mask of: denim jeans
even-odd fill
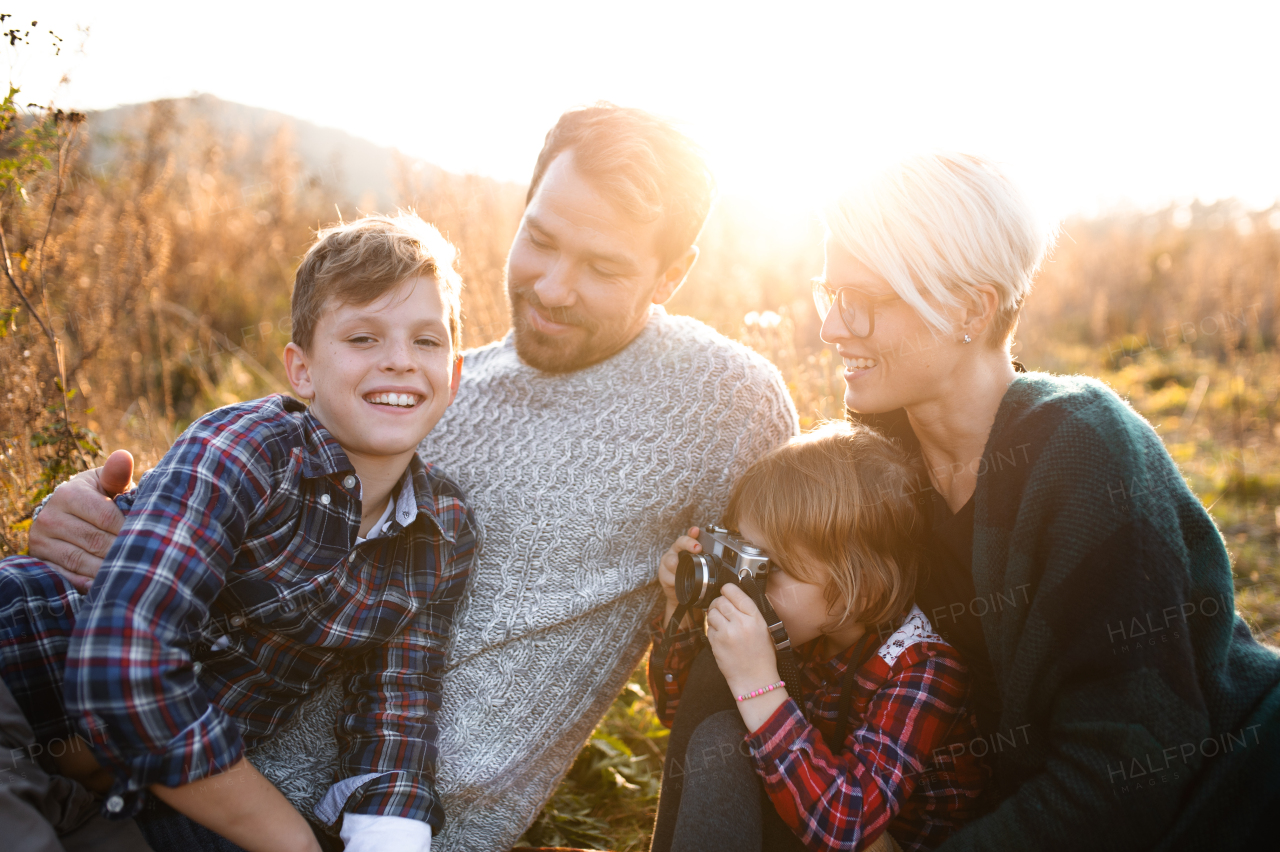
[[[147,852],[147,845],[133,820],[109,821],[100,815],[101,801],[79,784],[57,774],[42,758],[66,747],[66,740],[40,741],[5,683],[0,680],[0,829],[0,847],[9,852]]]
[[[242,848],[169,807],[152,797],[136,819],[148,843],[155,852],[245,852]]]
[[[179,813],[153,797],[146,808],[135,818],[153,852],[245,852],[241,847]],[[323,833],[312,826],[323,852],[340,852],[342,845],[340,841]]]

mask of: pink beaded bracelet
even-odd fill
[[[771,691],[785,686],[785,682],[781,680],[753,691],[746,693],[742,695],[736,696],[736,701],[741,702],[764,694]]]

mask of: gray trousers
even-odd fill
[[[761,784],[745,746],[746,729],[736,709],[713,713],[699,724],[690,739],[686,750],[685,789],[677,818],[671,852],[775,852],[805,849],[804,845],[783,826],[768,824],[781,822],[762,791]],[[902,852],[895,841],[886,831],[863,852]]]
[[[100,816],[100,800],[78,783],[48,770],[42,757],[51,751],[67,744],[37,744],[31,726],[6,686],[0,681],[0,845],[9,852],[151,852],[134,820],[109,821]]]
[[[745,747],[746,730],[737,710],[725,710],[712,714],[700,723],[689,740],[685,756],[684,795],[681,800],[670,852],[761,852],[763,843],[763,812],[766,805],[761,784]],[[799,850],[805,847],[797,840],[784,838],[782,845]]]
[[[651,852],[806,852],[806,848],[781,819],[765,793],[745,745],[746,731],[736,708],[736,702],[708,647],[695,658],[677,711],[668,744]]]
[[[709,648],[704,648],[693,664],[669,737],[660,800],[650,852],[808,852],[805,846],[780,817],[764,790],[745,743],[746,731],[735,702]],[[892,837],[886,832],[863,852],[902,852]]]

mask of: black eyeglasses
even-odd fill
[[[859,338],[869,337],[874,332],[875,312],[876,306],[901,299],[897,294],[875,296],[867,294],[853,287],[832,287],[823,277],[813,278],[811,283],[814,302],[820,316],[824,322],[834,305],[839,304],[841,320],[851,336]]]

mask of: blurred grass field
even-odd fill
[[[304,161],[287,129],[264,145],[211,125],[193,100],[154,103],[108,135],[94,132],[94,118],[20,111],[9,101],[0,120],[0,221],[11,269],[0,303],[0,555],[24,551],[31,508],[61,477],[100,461],[102,451],[126,447],[148,468],[190,421],[218,405],[286,389],[279,354],[288,337],[288,302],[293,270],[317,226],[374,209],[344,193],[329,169]],[[1024,311],[1016,352],[1029,368],[1095,376],[1108,383],[1152,423],[1220,528],[1233,560],[1238,607],[1261,638],[1280,637],[1280,311],[1280,206],[1258,212],[1224,201],[1070,220]],[[787,380],[804,425],[841,415],[842,388],[834,352],[820,343],[807,280],[821,270],[821,227],[816,217],[785,221],[738,198],[721,199],[701,239],[702,257],[668,310],[697,317],[771,358]],[[656,802],[664,738],[639,670],[585,747],[554,799],[525,838],[531,843],[631,850],[646,848]],[[430,170],[400,161],[395,200],[436,223],[461,249],[467,346],[501,338],[509,322],[501,281],[504,258],[522,210],[524,187]]]

